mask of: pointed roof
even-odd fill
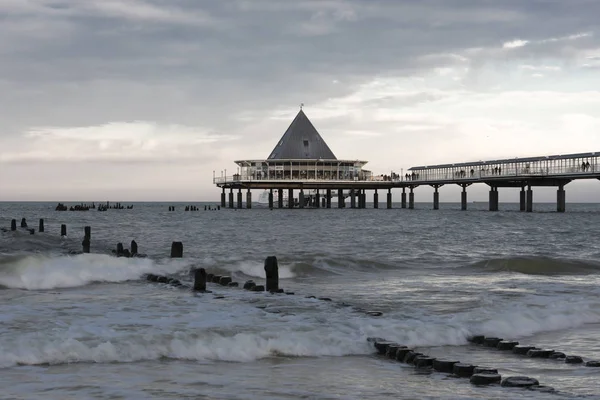
[[[287,159],[317,159],[336,160],[336,157],[302,110],[301,108],[299,112],[269,156],[268,160]]]

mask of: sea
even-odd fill
[[[535,213],[518,212],[519,204],[501,203],[499,212],[488,212],[486,203],[469,203],[469,211],[460,211],[460,204],[442,203],[436,212],[429,203],[417,203],[414,211],[400,208],[334,209],[268,209],[257,204],[251,209],[216,209],[217,203],[122,203],[134,208],[84,211],[55,211],[56,203],[30,202],[0,203],[0,399],[512,399],[600,399],[600,369],[553,359],[532,358],[469,343],[473,334],[501,338],[582,357],[584,361],[600,360],[600,204],[567,204],[567,213],[555,213],[556,204],[535,204]],[[429,356],[497,369],[501,377],[526,376],[539,380],[538,390],[471,384],[469,379],[412,366],[377,354],[369,338],[375,337],[397,342]],[[243,290],[244,281],[265,282],[264,262],[267,256],[277,256],[282,294]],[[208,273],[231,276],[241,287],[227,287],[208,282],[209,294],[190,291],[193,270],[204,267]],[[131,258],[117,257],[112,253],[120,241],[126,249],[134,239],[145,257]],[[148,273],[179,279],[183,286],[147,281]],[[85,226],[91,226],[91,254],[81,254]],[[24,218],[35,235],[22,228],[10,232],[10,220]],[[183,242],[183,258],[169,258],[173,241]],[[45,221],[45,233],[37,232],[40,217]],[[60,224],[67,224],[67,237],[60,237]],[[185,211],[186,205],[195,205],[199,211]]]

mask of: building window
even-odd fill
[[[304,147],[308,147],[309,145],[309,141],[307,140],[305,140],[303,141]]]

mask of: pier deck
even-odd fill
[[[254,175],[241,175],[214,177],[213,183],[222,189],[222,206],[226,207],[225,190],[230,190],[230,199],[229,206],[233,207],[233,190],[238,190],[238,206],[241,206],[241,190],[248,190],[247,201],[251,201],[250,189],[277,190],[288,190],[293,197],[293,190],[300,190],[299,200],[295,206],[331,207],[331,191],[350,191],[351,207],[363,208],[366,203],[366,189],[375,191],[373,201],[378,206],[378,190],[388,190],[387,206],[391,209],[391,189],[402,188],[402,208],[414,208],[414,189],[420,186],[430,186],[434,188],[433,199],[433,209],[439,209],[439,188],[445,185],[458,185],[462,187],[461,208],[467,210],[467,187],[473,184],[482,183],[490,186],[490,211],[498,210],[498,188],[521,188],[521,211],[532,211],[533,197],[532,187],[551,186],[557,187],[557,211],[561,212],[565,210],[565,185],[574,180],[585,179],[600,179],[600,152],[506,159],[426,166],[411,167],[406,174],[397,174],[393,172],[388,175],[364,175],[350,179],[260,179]],[[316,196],[304,197],[304,190],[318,191]],[[341,208],[345,207],[344,196],[339,195],[337,200],[342,202]],[[319,201],[319,191],[324,191],[324,198]],[[358,195],[358,203],[353,197]],[[406,190],[409,190],[407,203]],[[272,199],[269,205],[273,207]],[[295,203],[290,202],[292,208]]]

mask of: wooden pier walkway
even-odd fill
[[[533,187],[557,187],[557,212],[564,212],[566,207],[565,185],[574,180],[583,179],[600,179],[600,152],[506,159],[412,167],[408,169],[406,174],[379,175],[357,174],[350,179],[335,172],[335,167],[329,166],[328,171],[334,171],[325,179],[318,168],[326,169],[320,164],[315,163],[312,178],[274,173],[264,176],[256,173],[217,177],[213,179],[215,185],[222,189],[221,206],[234,208],[234,190],[237,190],[237,207],[242,209],[242,190],[246,190],[246,207],[251,209],[252,201],[251,189],[269,190],[269,207],[274,208],[273,191],[278,190],[278,207],[283,208],[283,190],[288,190],[288,199],[294,199],[294,190],[299,191],[296,201],[288,201],[287,208],[321,207],[331,208],[332,195],[337,195],[338,201],[337,208],[344,208],[346,196],[350,198],[350,208],[366,208],[366,191],[373,191],[373,199],[374,209],[379,207],[379,190],[387,190],[387,209],[392,207],[392,188],[402,188],[401,201],[401,208],[414,208],[414,189],[420,186],[429,186],[433,188],[433,209],[439,209],[439,189],[445,185],[458,185],[462,187],[461,200],[461,210],[467,210],[467,189],[471,184],[481,183],[489,186],[489,211],[497,211],[499,200],[498,188],[521,188],[520,197],[520,210],[529,212],[533,211]],[[304,164],[304,170],[311,170],[311,164]],[[229,201],[226,203],[226,190],[229,190]],[[306,195],[305,190],[313,193]]]

